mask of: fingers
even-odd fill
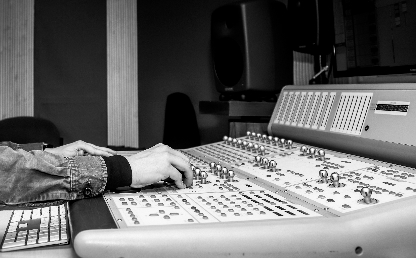
[[[90,143],[82,142],[84,141],[79,141],[77,145],[77,150],[78,154],[83,154],[82,151],[89,153],[91,155],[100,156],[104,156],[108,157],[117,154],[117,152],[111,149],[103,147],[100,147]]]
[[[179,151],[173,149],[167,145],[165,145],[160,143],[146,150],[158,152],[167,152],[171,154],[172,155],[177,156],[187,161],[189,161],[188,157],[186,155]]]
[[[181,158],[173,155],[172,157],[171,155],[169,161],[174,168],[174,170],[170,170],[169,173],[170,171],[169,177],[174,180],[176,185],[180,188],[185,188],[184,185],[186,186],[190,186],[192,185],[193,177],[193,173],[188,162]]]

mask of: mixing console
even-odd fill
[[[192,187],[179,189],[165,181],[139,190],[122,193],[105,193],[103,197],[119,230],[90,230],[79,233],[75,239],[74,246],[77,254],[83,257],[135,257],[138,253],[144,257],[207,257],[228,256],[263,257],[413,257],[416,252],[416,223],[413,216],[416,211],[416,165],[413,157],[415,150],[412,132],[405,129],[396,136],[397,128],[387,123],[410,125],[409,120],[416,121],[416,113],[408,106],[405,114],[395,112],[394,104],[399,100],[408,104],[416,100],[416,85],[384,85],[370,86],[339,85],[310,87],[292,86],[285,87],[281,93],[269,125],[269,135],[247,132],[246,136],[235,138],[225,136],[221,141],[188,149],[181,151],[191,159],[194,181]],[[377,106],[378,102],[383,108],[382,112]],[[397,94],[397,87],[404,90]]]

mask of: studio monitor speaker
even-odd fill
[[[287,6],[289,18],[288,24],[290,27],[293,50],[304,53],[315,54],[329,54],[332,50],[334,41],[333,12],[333,7],[332,0],[288,0],[288,6]]]
[[[268,0],[259,0],[255,1],[242,1],[222,6],[213,11],[211,18],[211,45],[214,71],[216,88],[222,95],[247,97],[252,96],[263,96],[272,95],[280,91],[283,86],[293,83],[293,55],[287,24],[287,10],[285,5],[278,1]]]

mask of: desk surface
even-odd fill
[[[19,258],[23,257],[38,258],[57,258],[55,257],[64,258],[80,258],[76,254],[71,243],[67,245],[57,246],[50,246],[28,249],[18,251],[4,252],[0,252],[0,257],[3,258]]]
[[[231,117],[269,117],[272,115],[276,102],[256,102],[234,101],[199,101],[199,113],[204,114],[223,115]]]

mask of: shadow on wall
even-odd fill
[[[176,92],[168,95],[166,103],[165,112],[163,143],[175,149],[184,149],[197,146],[201,144],[199,129],[194,108],[190,99],[186,94],[180,92]]]

